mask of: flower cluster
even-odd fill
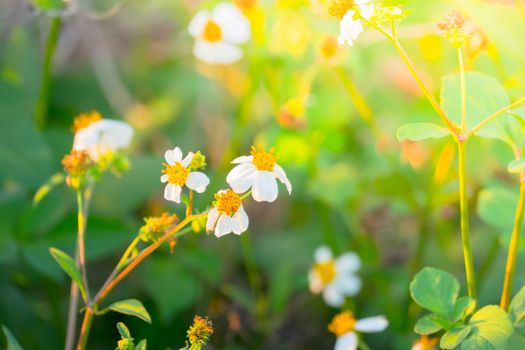
[[[458,48],[462,46],[470,37],[469,29],[468,28],[466,18],[456,11],[453,11],[446,15],[443,21],[437,24],[438,28],[438,33],[448,39],[450,43],[453,47]]]
[[[158,217],[150,217],[144,218],[145,223],[139,230],[139,235],[141,240],[147,243],[152,243],[156,241],[160,238],[170,229],[174,227],[178,220],[177,215],[173,214],[164,213]]]
[[[213,333],[213,326],[211,321],[206,317],[204,318],[200,316],[196,315],[194,318],[192,326],[191,325],[187,332],[187,337],[189,342],[191,346],[190,349],[199,350],[206,344]]]

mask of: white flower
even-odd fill
[[[388,325],[388,320],[383,316],[378,316],[370,317],[359,320],[356,321],[351,311],[344,311],[344,312],[337,314],[329,325],[328,330],[336,335],[337,339],[335,345],[334,350],[356,350],[358,347],[358,337],[354,331],[369,333],[380,332],[384,330]]]
[[[237,45],[245,43],[251,38],[251,28],[248,20],[237,7],[229,3],[219,3],[211,13],[205,10],[198,12],[191,21],[188,28],[189,34],[196,39],[193,49],[193,53],[198,59],[211,64],[229,64],[239,60],[242,56],[242,51]]]
[[[73,149],[78,151],[82,150],[86,151],[91,158],[96,161],[106,153],[125,148],[129,146],[133,135],[133,130],[131,126],[125,122],[108,119],[101,119],[96,121],[91,122],[86,126],[81,128],[75,133]]]
[[[279,179],[286,187],[289,194],[291,193],[292,187],[283,169],[277,163],[277,158],[272,147],[268,153],[261,149],[257,150],[252,146],[251,156],[242,156],[237,158],[232,161],[233,164],[239,164],[232,169],[227,176],[227,182],[235,192],[242,193],[252,189],[252,195],[255,201],[260,202],[274,202],[278,195],[278,189],[276,179]]]
[[[200,193],[204,192],[210,181],[208,177],[204,173],[197,171],[193,171],[192,167],[190,166],[194,156],[194,152],[190,152],[183,160],[183,154],[179,147],[174,148],[176,149],[165,151],[165,157],[166,163],[164,164],[165,168],[162,170],[163,174],[160,179],[162,183],[167,183],[164,193],[164,198],[167,200],[180,203],[180,199],[182,188],[185,185],[190,189]]]
[[[310,290],[315,294],[323,293],[323,297],[326,303],[333,307],[339,307],[343,305],[346,296],[354,296],[360,291],[362,284],[361,279],[355,274],[361,266],[361,262],[357,254],[351,252],[345,253],[334,259],[332,255],[332,251],[327,246],[321,246],[314,252],[315,262],[308,275]]]
[[[249,218],[244,210],[240,196],[232,190],[220,190],[215,196],[215,200],[214,207],[208,212],[208,216],[206,226],[207,231],[214,231],[217,238],[232,232],[238,235],[247,230],[249,222]]]
[[[352,3],[352,8],[345,7],[346,1],[341,4],[334,2],[333,6],[336,8],[332,10],[334,14],[340,18],[340,33],[338,40],[339,45],[343,45],[346,41],[349,46],[353,46],[353,42],[363,31],[363,26],[361,18],[369,19],[374,10],[374,6],[366,3],[370,0],[357,0]]]

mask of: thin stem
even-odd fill
[[[193,192],[190,188],[189,193],[189,202],[186,209],[186,217],[191,216],[192,212],[193,204]]]
[[[49,29],[45,51],[40,84],[40,90],[37,102],[35,108],[35,124],[41,129],[46,123],[50,93],[51,80],[52,66],[54,55],[58,40],[61,24],[61,17],[57,16],[57,17],[52,18]]]
[[[85,244],[84,240],[85,236],[86,219],[84,208],[84,197],[83,190],[77,190],[77,199],[78,213],[77,217],[78,225],[78,234],[77,238],[78,248],[78,264],[80,268],[82,276],[83,282],[87,297],[86,304],[88,304],[90,300],[88,283],[87,276],[85,257]]]
[[[488,123],[504,113],[516,107],[525,102],[525,97],[522,97],[513,103],[501,109],[490,116],[488,117],[477,125],[471,130],[467,133],[467,137],[472,135],[476,133],[480,129]]]
[[[463,251],[468,292],[468,296],[476,300],[476,294],[475,275],[470,244],[469,229],[469,223],[468,202],[466,180],[465,149],[465,142],[458,142],[459,176],[460,207],[461,234]]]
[[[521,181],[520,184],[520,193],[518,202],[515,213],[515,220],[510,241],[505,273],[504,284],[500,303],[500,307],[505,310],[507,310],[509,305],[512,289],[513,279],[515,271],[518,249],[519,238],[522,226],[525,203],[525,182]]]
[[[77,345],[77,350],[84,350],[86,347],[91,327],[93,321],[94,313],[91,307],[92,306],[88,306],[85,312],[84,317],[81,328],[79,341]]]
[[[461,133],[465,133],[466,131],[466,96],[465,75],[465,71],[463,59],[462,51],[461,47],[457,49],[458,57],[458,61],[460,69],[460,77],[461,99]]]
[[[251,188],[249,191],[244,194],[244,195],[240,197],[241,202],[242,201],[249,197],[251,195],[252,191]]]

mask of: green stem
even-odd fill
[[[525,103],[525,97],[522,97],[513,103],[499,110],[488,117],[477,125],[471,130],[468,132],[466,136],[468,137],[474,134],[480,129],[494,119],[508,111],[518,106],[523,103]]]
[[[465,76],[465,72],[463,58],[462,51],[461,47],[457,49],[458,57],[458,61],[460,69],[460,77],[461,99],[461,132],[464,133],[466,132],[466,95]]]
[[[40,90],[35,109],[35,124],[40,128],[44,127],[47,118],[49,97],[50,97],[51,77],[53,60],[59,36],[61,24],[61,17],[57,16],[52,18],[49,29],[45,51],[40,84]]]
[[[77,238],[78,250],[78,264],[81,271],[83,282],[87,297],[86,304],[88,304],[90,300],[88,283],[86,267],[85,254],[85,241],[84,243],[86,222],[87,220],[86,213],[84,209],[84,197],[83,190],[77,190],[77,199],[78,213],[77,217],[78,225],[78,234]]]
[[[475,275],[473,261],[470,244],[469,229],[469,222],[468,203],[466,179],[465,148],[465,142],[458,142],[459,175],[460,209],[461,234],[463,251],[468,292],[469,297],[476,299],[476,292]]]
[[[521,181],[520,184],[520,193],[515,215],[515,220],[510,241],[505,273],[504,284],[500,303],[500,307],[505,310],[507,310],[510,302],[513,280],[516,264],[518,249],[518,245],[523,221],[523,217],[525,205],[525,182]]]
[[[252,191],[251,188],[250,190],[240,197],[241,202],[242,201],[249,197],[251,195]]]
[[[86,309],[84,316],[83,322],[81,328],[79,342],[78,342],[76,350],[84,350],[86,347],[91,327],[93,321],[94,313],[90,305]]]

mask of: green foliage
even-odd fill
[[[76,265],[74,260],[68,255],[64,252],[56,248],[50,248],[49,250],[51,254],[55,260],[64,271],[78,286],[82,296],[87,303],[87,297],[85,287],[79,270]]]
[[[62,10],[66,7],[66,3],[62,0],[31,0],[32,4],[39,9],[43,11],[51,13],[55,13],[58,11]]]
[[[118,341],[116,350],[147,350],[147,340],[145,339],[141,340],[136,346],[133,337],[132,339],[131,333],[126,325],[122,322],[118,322],[116,326],[121,337],[122,338]]]
[[[410,123],[401,126],[397,131],[397,136],[398,140],[402,141],[406,140],[415,141],[419,141],[431,138],[438,139],[446,136],[450,134],[449,130],[432,123]]]
[[[65,177],[63,173],[60,172],[53,175],[51,177],[48,181],[37,190],[33,198],[33,205],[35,205],[39,203],[53,188],[61,184],[65,181]]]
[[[4,326],[2,326],[2,329],[5,336],[7,340],[7,349],[5,350],[23,350],[23,349],[14,336],[8,328]]]
[[[496,305],[489,305],[482,308],[473,314],[468,324],[471,327],[471,331],[469,335],[461,344],[461,350],[496,350],[505,349],[506,346],[509,339],[512,334],[512,324],[506,312]]]
[[[450,274],[443,270],[429,267],[425,267],[415,276],[410,285],[410,292],[413,299],[422,307],[431,311],[440,316],[447,317],[453,314],[454,309],[454,305],[459,294],[459,282]]]
[[[509,306],[508,314],[514,328],[515,332],[519,333],[520,335],[525,336],[525,287],[524,285],[514,297],[511,302]]]
[[[525,158],[519,158],[521,159],[516,159],[512,161],[508,164],[507,169],[510,173],[519,173],[525,170]]]
[[[118,301],[113,303],[106,308],[98,312],[98,314],[103,314],[111,310],[120,313],[136,317],[146,322],[151,324],[151,318],[148,312],[140,301],[135,299],[125,299],[127,300]]]
[[[454,327],[449,330],[441,337],[440,342],[440,347],[444,349],[454,349],[469,335],[471,331],[471,327],[467,325],[468,326],[458,326]]]

